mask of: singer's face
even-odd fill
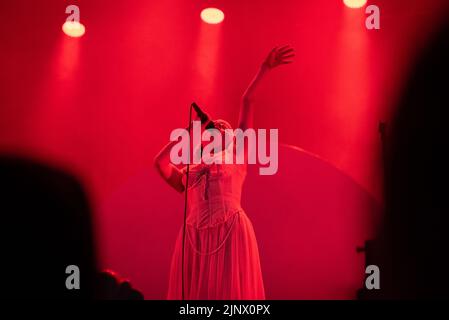
[[[208,129],[204,129],[202,136],[204,138],[201,140],[201,144],[203,148],[203,150],[206,146],[210,145],[209,149],[213,146],[214,150],[224,151],[229,144],[229,143],[233,141],[231,137],[226,137],[226,134],[224,130],[225,129],[221,130],[214,128],[212,128]]]

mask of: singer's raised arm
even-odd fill
[[[294,49],[288,45],[280,47],[276,47],[272,49],[260,67],[256,75],[253,79],[244,93],[242,97],[240,110],[239,121],[238,127],[243,130],[253,127],[253,112],[254,98],[256,90],[260,82],[270,70],[282,64],[287,64],[293,62],[292,58],[294,57]]]

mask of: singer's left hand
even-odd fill
[[[294,50],[290,45],[285,45],[281,47],[277,47],[273,48],[266,58],[262,65],[264,67],[268,69],[271,69],[278,66],[282,64],[288,64],[293,62],[293,60],[292,60],[295,55]]]

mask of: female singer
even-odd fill
[[[182,281],[184,277],[184,299],[265,299],[265,294],[256,238],[251,222],[240,205],[241,192],[246,173],[246,164],[225,164],[223,160],[221,164],[215,163],[190,165],[189,171],[187,212],[184,255],[184,268],[182,268],[182,257],[183,229],[179,234],[172,259],[167,299],[179,299],[183,298]],[[238,127],[244,130],[253,126],[253,103],[254,93],[260,82],[272,69],[282,64],[291,63],[295,53],[289,45],[276,47],[270,52],[242,97]],[[155,166],[164,180],[179,192],[184,192],[186,187],[186,168],[180,169],[170,162],[170,150],[178,141],[174,141],[165,146],[154,159]],[[208,120],[202,124],[202,130],[213,127],[221,131],[224,138],[226,129],[231,129],[230,124],[223,120]],[[223,150],[214,156],[224,157],[227,152],[235,153],[237,149],[223,145]]]

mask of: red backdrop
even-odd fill
[[[302,172],[298,165],[308,163],[305,154],[285,148],[278,177],[249,177],[245,204],[254,222],[261,249],[261,258],[269,298],[351,297],[361,275],[358,266],[353,277],[337,282],[334,276],[357,266],[357,257],[348,256],[339,262],[337,258],[367,234],[360,225],[371,221],[370,213],[346,226],[340,224],[361,208],[375,212],[376,202],[381,203],[378,126],[379,119],[388,121],[410,65],[447,12],[447,0],[399,1],[371,0],[381,8],[381,30],[369,31],[364,26],[364,10],[349,10],[339,1],[269,1],[192,1],[183,0],[87,1],[32,1],[18,0],[0,2],[0,16],[3,26],[0,32],[0,151],[32,156],[65,168],[77,174],[88,188],[95,213],[102,264],[128,276],[143,290],[148,298],[164,298],[168,265],[176,233],[182,220],[182,200],[160,182],[151,166],[153,156],[168,139],[171,129],[186,126],[189,104],[193,101],[206,108],[213,116],[228,119],[235,124],[241,95],[267,52],[277,44],[290,44],[296,48],[296,63],[276,69],[261,86],[257,100],[256,125],[262,128],[279,128],[281,142],[301,147],[326,160],[313,162],[317,169]],[[81,20],[86,26],[86,35],[79,39],[67,38],[60,29],[66,17],[65,6],[76,3],[81,8]],[[221,25],[205,25],[199,18],[200,9],[212,5],[221,8],[227,16]],[[324,247],[333,252],[326,263],[320,260]],[[303,230],[304,220],[322,217],[319,221],[309,221],[311,228]],[[338,181],[345,187],[332,189],[328,181]],[[298,232],[283,232],[279,229],[298,227]],[[300,247],[307,243],[317,243],[317,247]],[[263,199],[265,206],[255,203],[255,199]],[[336,272],[324,277],[329,267]],[[283,210],[274,211],[281,200]],[[321,189],[323,200],[315,198]],[[295,172],[289,179],[287,172]],[[325,200],[334,205],[325,206]],[[314,211],[316,216],[305,215]]]

